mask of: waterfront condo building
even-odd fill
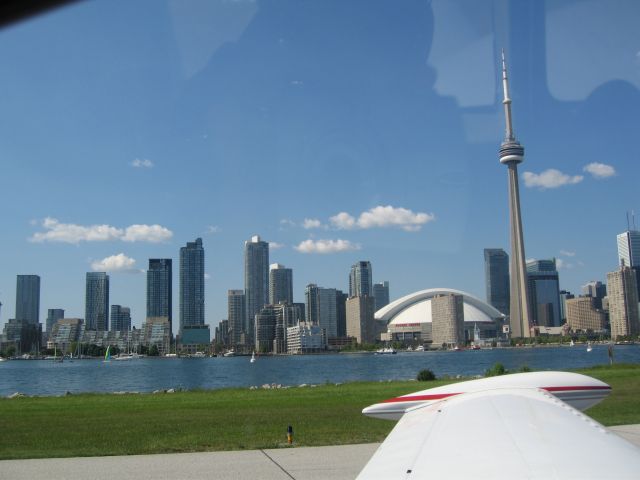
[[[195,350],[199,346],[209,344],[210,340],[209,326],[205,324],[204,259],[204,251],[201,238],[197,238],[194,242],[187,242],[186,246],[180,248],[180,283],[179,287],[180,293],[180,325],[179,329],[180,343],[183,348],[189,351]]]
[[[503,249],[493,248],[486,248],[484,252],[485,275],[486,301],[495,308],[505,315],[509,316],[510,288],[509,265],[509,256]]]
[[[244,290],[228,290],[227,296],[228,308],[229,336],[229,340],[230,344],[236,346],[236,345],[245,344],[245,330],[244,328],[246,316],[246,308]]]
[[[269,303],[275,305],[284,302],[289,304],[293,304],[293,290],[292,269],[288,268],[281,264],[275,263],[270,266],[269,277]]]
[[[244,283],[246,311],[246,317],[244,330],[248,338],[249,342],[253,343],[255,339],[254,335],[255,315],[260,312],[261,308],[269,302],[269,244],[261,240],[259,236],[255,235],[249,241],[245,241],[244,246]]]
[[[365,343],[370,344],[375,343],[377,334],[376,324],[374,319],[375,307],[375,301],[373,297],[367,296],[357,296],[346,299],[346,324],[347,336],[355,338],[357,342],[361,344]]]
[[[147,272],[146,311],[146,317],[167,317],[171,333],[172,331],[172,259],[149,259],[149,264]]]
[[[104,272],[87,272],[86,277],[85,310],[85,322],[87,330],[105,331],[109,330],[109,276]]]
[[[371,263],[368,261],[360,261],[351,266],[349,278],[349,297],[361,296],[365,296],[365,295],[373,297],[373,279]]]
[[[596,306],[596,298],[589,296],[583,296],[566,300],[566,313],[567,323],[572,331],[577,332],[600,332],[606,328],[607,316],[605,312]]]
[[[630,266],[621,265],[618,270],[607,273],[607,285],[611,334],[613,340],[625,336],[637,336],[640,332],[640,319],[639,319],[637,286],[635,273]]]
[[[31,324],[35,324],[39,323],[40,289],[40,277],[37,275],[17,275],[16,294],[16,298],[15,319],[27,322]]]
[[[50,337],[54,326],[57,321],[63,318],[65,313],[64,309],[48,309],[48,312],[46,322],[46,330],[48,337]]]

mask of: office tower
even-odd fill
[[[488,303],[505,315],[509,315],[510,292],[509,277],[509,256],[503,249],[491,248],[484,249],[485,273],[486,299]]]
[[[170,330],[172,333],[172,259],[149,259],[149,266],[147,272],[147,278],[146,317],[166,317],[169,322]]]
[[[373,294],[375,301],[375,307],[376,311],[389,304],[389,281],[384,281],[373,285]]]
[[[373,288],[372,279],[373,279],[371,263],[368,261],[360,261],[353,265],[352,265],[349,278],[349,297],[360,296],[373,296]]]
[[[53,327],[57,321],[63,318],[65,313],[64,309],[48,309],[48,313],[46,321],[46,332],[50,338],[52,333]]]
[[[510,230],[511,254],[510,259],[510,299],[509,308],[511,333],[513,337],[531,337],[530,311],[527,293],[527,279],[525,267],[525,254],[521,216],[517,165],[524,160],[524,148],[516,139],[512,128],[511,107],[505,58],[502,52],[503,103],[505,112],[506,134],[499,151],[500,162],[508,166],[509,192]]]
[[[318,307],[318,296],[317,292],[318,288],[316,284],[308,284],[305,288],[305,306],[306,322],[312,324],[317,325],[318,323],[319,312]]]
[[[559,293],[560,302],[559,307],[560,305],[560,325],[564,325],[567,321],[566,308],[566,301],[575,297],[575,296],[568,291],[562,289]],[[597,308],[601,308],[601,305]]]
[[[336,296],[337,336],[340,337],[347,337],[346,328],[346,301],[348,298],[348,294],[343,292],[340,290],[336,290]]]
[[[632,268],[636,277],[636,283],[638,286],[638,296],[640,299],[640,231],[634,230],[629,230],[617,235],[618,257],[619,260],[618,265],[625,265]]]
[[[617,271],[607,273],[607,286],[609,305],[609,311],[611,331],[611,338],[614,340],[619,337],[628,336],[637,336],[640,332],[640,321],[638,315],[638,301],[636,277],[634,272],[631,267],[622,264]]]
[[[85,324],[87,330],[105,331],[109,330],[109,276],[104,272],[88,272],[86,275],[85,315]]]
[[[238,345],[243,343],[244,335],[244,329],[246,318],[246,308],[244,290],[228,290],[228,311],[229,333],[229,341],[231,345]]]
[[[306,320],[306,307],[304,302],[294,302],[293,304],[297,309],[297,318],[299,322],[305,322]]]
[[[527,271],[529,301],[532,324],[549,327],[560,326],[561,316],[559,289],[559,277],[557,272],[555,259],[549,260],[533,260],[526,263]]]
[[[246,311],[245,332],[252,343],[254,339],[254,317],[269,300],[269,244],[263,241],[256,235],[244,243],[244,280]]]
[[[194,242],[187,242],[186,246],[180,248],[180,303],[179,307],[180,311],[180,334],[182,337],[184,327],[200,326],[204,326],[204,309],[205,305],[204,290],[204,251],[201,238],[197,238]]]
[[[37,275],[17,275],[16,300],[15,319],[25,321],[31,324],[39,324],[40,285],[40,277]]]
[[[375,302],[373,297],[367,296],[357,296],[346,299],[346,324],[347,336],[356,338],[357,343],[364,344],[371,344],[376,342],[376,329],[374,317],[375,310]]]
[[[278,313],[276,321],[275,332],[273,343],[273,353],[287,353],[288,333],[288,329],[299,324],[298,318],[299,316],[299,312],[298,307],[287,303],[282,303],[273,306]]]
[[[433,345],[438,347],[443,346],[460,346],[465,344],[463,295],[454,294],[443,294],[437,295],[431,300],[432,318],[432,333]]]
[[[111,316],[110,320],[111,324],[111,331],[127,331],[131,330],[131,321],[130,308],[119,305],[111,305]]]
[[[605,330],[607,316],[605,312],[596,306],[596,298],[587,296],[582,297],[566,299],[566,315],[567,323],[572,331],[577,332],[595,332]]]
[[[602,303],[603,299],[607,296],[607,292],[606,285],[599,281],[592,281],[582,286],[582,291],[584,295],[589,296],[594,298],[596,302],[596,308],[603,309]]]
[[[293,292],[292,269],[288,268],[281,264],[275,263],[270,266],[269,277],[269,304],[276,305],[283,302],[290,304],[293,304]]]
[[[230,345],[229,328],[229,323],[228,319],[223,319],[215,329],[215,343],[222,345]]]

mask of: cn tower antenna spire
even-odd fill
[[[502,72],[503,94],[503,102],[505,113],[506,131],[505,140],[515,140],[515,137],[513,133],[512,123],[511,104],[511,99],[509,95],[509,89],[507,71],[504,49],[503,48],[501,53],[502,59]]]

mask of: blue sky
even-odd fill
[[[206,254],[206,321],[214,327],[226,314],[226,290],[243,287],[243,242],[257,233],[272,244],[270,259],[294,269],[294,297],[301,302],[307,282],[347,290],[349,266],[357,260],[371,260],[375,281],[389,280],[392,298],[432,286],[458,288],[484,298],[483,247],[508,248],[507,173],[496,156],[504,131],[498,68],[500,47],[507,49],[516,137],[526,146],[525,161],[520,167],[526,258],[559,258],[561,287],[575,292],[589,280],[604,280],[617,263],[615,235],[626,229],[625,211],[640,210],[637,199],[638,163],[637,135],[640,116],[640,5],[632,1],[586,1],[513,2],[491,1],[369,1],[219,0],[210,2],[102,1],[81,3],[0,31],[0,212],[4,227],[0,239],[0,324],[14,316],[16,274],[41,275],[41,320],[49,308],[65,308],[67,315],[83,317],[85,272],[107,269],[111,276],[110,303],[131,306],[134,325],[141,325],[145,312],[145,269],[149,258],[174,258],[174,317],[178,314],[178,251],[186,242],[202,236]]]

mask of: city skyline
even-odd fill
[[[589,280],[602,280],[618,264],[614,237],[626,229],[625,212],[637,208],[634,183],[639,170],[633,143],[639,112],[636,28],[624,27],[632,16],[584,4],[485,6],[437,2],[409,4],[404,11],[382,3],[362,17],[361,7],[331,3],[310,13],[294,3],[283,5],[281,17],[268,2],[218,2],[198,16],[220,37],[199,36],[189,26],[195,20],[188,11],[126,4],[116,12],[89,1],[3,30],[0,88],[8,96],[0,111],[0,148],[7,163],[1,205],[6,228],[0,251],[1,324],[14,317],[15,274],[38,274],[41,278],[40,322],[49,308],[63,308],[69,317],[84,317],[84,275],[91,270],[109,272],[113,302],[131,307],[133,325],[140,326],[145,316],[145,269],[147,258],[177,258],[180,246],[200,236],[209,250],[205,264],[206,322],[214,326],[227,315],[226,290],[243,287],[243,241],[258,233],[270,242],[270,258],[294,270],[294,300],[301,301],[305,285],[313,283],[346,291],[348,266],[364,258],[375,266],[375,281],[390,280],[393,299],[429,287],[453,287],[484,297],[482,250],[488,246],[509,250],[504,168],[494,158],[503,125],[499,70],[500,46],[508,52],[511,93],[516,108],[518,138],[527,145],[527,161],[519,176],[528,258],[557,258],[561,288],[575,292]],[[605,19],[594,28],[617,47],[597,48],[582,23],[564,21],[574,17]],[[82,37],[74,26],[79,21],[88,28]],[[52,185],[66,185],[53,194]],[[353,36],[353,24],[363,27]],[[123,25],[116,35],[111,25]]]

